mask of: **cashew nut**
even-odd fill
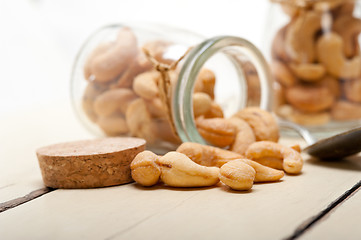
[[[254,182],[268,182],[277,181],[281,179],[284,175],[284,172],[279,170],[274,169],[270,167],[265,166],[255,161],[247,159],[241,159],[239,160],[251,166],[256,171],[255,176]],[[238,160],[233,160],[236,161],[240,161]]]
[[[255,161],[258,161],[258,159],[267,158],[283,158],[283,168],[285,172],[292,174],[297,174],[301,172],[303,165],[303,161],[302,156],[298,152],[293,149],[273,142],[267,141],[260,141],[254,143],[250,145],[246,152],[246,157]]]
[[[143,138],[147,141],[147,144],[151,144],[155,142],[156,140],[156,135],[154,131],[155,131],[150,113],[149,112],[146,107],[146,105],[143,99],[141,98],[137,98],[139,99],[133,101],[128,107],[126,113],[126,121],[129,128],[129,130],[132,136]]]
[[[277,122],[273,115],[270,113],[257,107],[247,107],[249,108],[242,109],[232,117],[237,117],[242,119],[247,122],[252,129],[255,135],[257,141],[266,140],[277,142],[279,138],[279,130]]]
[[[343,86],[344,92],[347,99],[353,102],[357,103],[361,103],[361,78],[357,78],[357,79],[346,81]]]
[[[236,129],[233,124],[222,118],[216,118],[204,119],[203,117],[199,117],[196,121],[196,124],[198,131],[203,138],[209,143],[218,147],[225,147],[230,145],[234,142],[236,134]]]
[[[215,77],[214,73],[210,70],[205,68],[202,68],[200,71],[195,83],[194,88],[194,92],[203,92],[207,94],[212,98],[210,99],[214,99],[214,93],[215,81]]]
[[[302,85],[300,84],[293,87],[286,89],[286,94],[285,96],[287,101],[293,106],[298,109],[302,111],[311,113],[314,112],[319,112],[330,108],[334,102],[335,98],[334,96],[326,86],[320,85]]]
[[[341,37],[335,33],[329,32],[320,37],[317,43],[317,52],[319,61],[322,63],[330,74],[336,77],[343,78],[354,78],[360,76],[361,72],[361,59],[359,55],[354,57],[351,59],[346,58],[343,52],[343,41]]]
[[[97,115],[106,117],[111,115],[115,113],[120,113],[125,114],[127,108],[130,103],[137,98],[137,97],[133,91],[129,89],[124,88],[120,88],[118,89],[113,89],[106,91],[97,97],[94,102],[94,110]]]
[[[301,63],[299,64],[290,64],[290,67],[293,72],[298,78],[308,82],[314,82],[320,80],[325,75],[326,71],[326,70],[324,66],[318,63]]]
[[[211,105],[210,109],[202,116],[205,118],[223,118],[224,116],[223,111],[220,105],[214,102],[212,102]]]
[[[315,49],[314,39],[317,32],[321,27],[321,15],[314,11],[306,11],[301,14],[292,22],[290,24],[285,36],[286,51],[288,55],[294,62],[301,63],[312,63],[315,59],[316,56],[314,47]]]
[[[345,57],[349,58],[354,57],[354,56],[359,54],[359,50],[360,50],[357,38],[361,31],[361,19],[353,17],[352,15],[344,15],[337,18],[336,19],[333,25],[333,30],[340,35],[343,41],[343,49]]]
[[[169,186],[176,187],[201,187],[210,186],[214,185],[219,182],[219,167],[210,167],[202,166],[194,162],[189,158],[185,155],[179,152],[169,152],[161,157],[156,161],[161,170],[161,175],[160,177],[163,182]]]
[[[99,84],[97,84],[93,82],[89,82],[86,87],[83,94],[82,101],[82,106],[84,111],[87,116],[91,121],[96,122],[97,119],[97,115],[94,110],[94,102],[97,96],[101,95],[105,90],[105,87]]]
[[[271,68],[274,76],[276,80],[284,86],[287,87],[294,86],[292,85],[296,84],[297,80],[295,77],[285,64],[279,61],[273,61],[271,65]]]
[[[137,51],[137,41],[135,36],[132,31],[128,28],[123,27],[119,32],[116,41],[108,48],[103,52],[95,56],[91,63],[90,70],[95,77],[94,81],[101,82],[108,82],[110,81],[119,75],[128,67],[128,63],[132,61],[136,57]]]
[[[231,160],[242,158],[243,156],[237,153],[216,147],[204,145],[197,143],[189,142],[185,142],[178,147],[176,151],[182,153],[186,155],[195,162],[201,165],[206,166],[215,166],[220,167],[225,163]]]
[[[236,129],[236,136],[233,143],[230,147],[230,150],[240,154],[244,155],[249,145],[256,141],[256,137],[255,136],[252,129],[247,122],[239,118],[234,117],[226,120],[230,123],[233,124]]]
[[[193,95],[193,107],[194,117],[197,118],[197,117],[207,113],[211,108],[212,103],[212,99],[211,98],[208,94],[201,92],[195,92]]]
[[[157,184],[159,180],[161,173],[160,167],[158,166],[156,162],[159,158],[159,156],[158,156],[152,152],[146,150],[142,152],[138,153],[131,163],[130,167],[133,180],[140,184],[144,186],[151,186]]]
[[[111,136],[116,136],[120,135],[125,134],[129,131],[126,121],[123,115],[114,115],[110,116],[101,116],[97,119],[97,123],[100,128],[104,131],[106,135]]]
[[[285,47],[285,36],[289,26],[289,24],[286,25],[280,29],[279,29],[274,38],[272,44],[272,51],[271,49],[272,58],[275,59],[286,62],[290,59],[289,58],[286,52]]]
[[[245,163],[241,160],[233,160],[223,165],[220,169],[219,177],[220,181],[231,188],[235,190],[249,190],[252,188],[255,178],[256,172],[253,167]]]
[[[148,100],[151,100],[157,97],[158,97],[159,92],[157,84],[161,77],[160,73],[155,70],[151,70],[153,71],[144,72],[138,75],[134,78],[133,85],[133,89],[136,94],[141,97]]]
[[[331,111],[331,115],[333,119],[338,121],[353,120],[361,119],[361,104],[354,103],[342,100],[340,100],[332,107]]]

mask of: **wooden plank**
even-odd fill
[[[24,196],[30,192],[44,187],[35,152],[37,148],[46,145],[59,142],[95,137],[82,126],[71,108],[71,104],[52,104],[26,110],[24,109],[8,113],[1,118],[0,130],[1,134],[0,143],[1,143],[0,152],[0,203],[8,201],[12,199]]]
[[[351,240],[357,240],[361,238],[361,228],[356,225],[361,222],[361,209],[360,205],[361,201],[361,192],[359,189],[355,194],[351,196],[344,202],[340,206],[336,208],[322,221],[318,222],[318,224],[305,233],[300,239],[305,240],[310,239],[324,239],[325,235],[330,240],[346,239]]]
[[[187,189],[176,189],[160,186],[149,188],[142,188],[135,184],[100,189],[78,190],[57,190],[42,196],[34,200],[0,214],[0,235],[6,239],[28,238],[37,239],[184,239],[218,239],[222,238],[269,239],[282,239],[292,236],[295,229],[308,219],[321,211],[346,191],[352,187],[360,178],[361,165],[356,162],[343,161],[337,162],[321,162],[313,160],[307,160],[305,166],[303,174],[296,176],[286,176],[282,182],[255,185],[252,191],[246,193],[230,191],[224,187],[219,187]],[[22,230],[18,231],[20,225]]]

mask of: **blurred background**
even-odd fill
[[[263,37],[267,22],[267,16],[269,4],[268,0],[249,1],[231,0],[175,0],[171,1],[159,0],[148,1],[144,0],[60,0],[0,0],[0,24],[1,34],[0,43],[1,84],[0,107],[0,153],[1,159],[0,186],[9,186],[23,179],[23,184],[18,184],[25,194],[30,191],[24,186],[34,189],[34,185],[41,187],[40,174],[34,150],[42,146],[65,141],[94,137],[82,125],[75,115],[71,105],[70,96],[70,78],[73,64],[78,51],[87,38],[97,29],[108,24],[133,22],[138,23],[146,22],[159,23],[186,29],[208,37],[219,35],[236,35],[247,39],[263,50]],[[3,201],[14,198],[13,191],[10,191]]]
[[[2,91],[0,105],[0,115],[5,116],[16,112],[44,106],[60,104],[69,102],[69,84],[72,65],[79,49],[88,36],[101,27],[108,24],[134,22],[155,22],[187,29],[208,37],[219,35],[234,35],[243,37],[251,41],[262,50],[263,39],[263,33],[266,27],[266,21],[269,4],[267,0],[250,1],[228,0],[214,0],[210,1],[200,0],[175,0],[171,1],[157,0],[150,1],[142,0],[101,0],[79,0],[75,1],[67,0],[18,0],[14,1],[2,0],[0,4],[0,24],[1,34],[0,55]]]

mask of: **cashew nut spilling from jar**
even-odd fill
[[[211,70],[204,68],[202,69],[201,69],[199,74],[197,77],[194,87],[194,92],[203,92],[207,94],[212,98],[210,99],[214,99],[214,91],[215,83],[216,79],[214,74]]]
[[[250,107],[241,110],[232,116],[235,117],[240,118],[247,122],[252,129],[255,135],[257,141],[267,140],[277,142],[279,138],[279,130],[277,122],[275,118],[271,113],[256,107]]]
[[[254,168],[240,160],[234,160],[225,164],[220,168],[219,177],[220,181],[231,188],[235,190],[249,190],[252,188],[255,178],[256,172]]]
[[[142,152],[138,153],[131,163],[130,167],[131,169],[131,175],[134,181],[144,186],[152,186],[158,183],[159,179],[160,179],[161,171],[160,167],[158,166],[156,162],[159,158],[159,156],[158,156],[152,152],[147,150]]]
[[[214,185],[219,182],[219,167],[210,167],[202,166],[194,162],[184,154],[177,152],[169,152],[161,157],[156,161],[161,170],[161,174],[160,177],[163,182],[169,186],[176,187],[203,187],[210,186]]]
[[[201,165],[208,166],[215,166],[219,167],[228,161],[236,159],[243,158],[243,156],[237,153],[216,147],[190,142],[184,142],[178,147],[176,151],[182,153],[186,155],[193,161]]]
[[[200,117],[196,119],[196,124],[198,131],[203,138],[209,143],[218,147],[225,147],[230,145],[235,141],[236,133],[236,129],[234,125],[226,120],[227,119],[219,118],[214,118],[206,119],[202,117]]]
[[[193,107],[194,117],[196,118],[200,116],[205,114],[211,110],[212,103],[212,99],[211,98],[208,94],[201,92],[197,92],[193,94]]]
[[[293,174],[299,174],[302,170],[303,164],[303,160],[301,154],[295,150],[291,148],[273,142],[267,141],[259,141],[251,144],[247,150],[246,155],[247,158],[256,161],[263,158],[272,158],[279,159],[279,158],[283,159],[283,169],[286,173]]]
[[[265,166],[255,161],[247,159],[241,159],[239,160],[233,160],[236,161],[241,161],[247,164],[252,167],[255,171],[256,172],[255,175],[254,182],[271,182],[278,181],[282,178],[284,177],[284,172],[279,170],[274,169],[270,167]]]
[[[256,141],[256,138],[254,133],[252,129],[247,122],[239,118],[235,117],[226,120],[230,123],[236,128],[236,136],[233,143],[231,144],[230,149],[231,151],[244,155],[249,145]]]
[[[355,78],[361,75],[361,59],[359,54],[351,59],[347,59],[344,54],[343,49],[343,42],[342,38],[338,35],[332,32],[325,34],[318,39],[317,44],[317,52],[319,61],[324,65],[327,70],[327,72],[336,77],[341,78],[349,79],[350,78]]]

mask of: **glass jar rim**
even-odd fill
[[[196,79],[201,68],[205,63],[209,59],[215,54],[229,47],[237,47],[242,50],[242,53],[249,57],[249,58],[256,68],[260,81],[261,93],[260,108],[271,112],[273,105],[273,100],[272,83],[273,81],[269,67],[261,52],[250,42],[242,38],[233,36],[218,36],[206,40],[196,46],[189,52],[181,69],[173,96],[172,103],[172,114],[176,130],[180,139],[184,142],[188,141],[201,143],[202,144],[207,144],[203,138],[199,134],[194,121],[194,117],[192,109],[192,99],[193,89]]]

